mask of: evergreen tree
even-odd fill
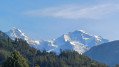
[[[22,57],[22,54],[21,56],[19,52],[15,50],[7,60],[2,67],[28,67],[28,64],[26,63],[26,59]]]

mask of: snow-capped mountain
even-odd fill
[[[48,52],[49,51],[53,50],[56,46],[54,46],[52,41],[46,41],[40,40],[42,41],[34,40],[32,39],[23,33],[20,29],[16,29],[14,26],[10,31],[6,32],[6,33],[10,38],[14,40],[16,38],[20,38],[27,41],[27,43],[31,46],[36,48],[37,49],[44,50],[45,48]]]
[[[28,43],[32,46],[34,46],[40,43],[38,42],[40,41],[36,41],[30,38],[26,35],[19,29],[16,29],[14,26],[10,31],[6,32],[7,36],[8,34],[10,38],[14,40],[16,38],[20,38],[27,41],[27,43]]]
[[[108,42],[108,40],[102,38],[102,37],[94,35],[91,35],[87,33],[83,30],[76,30],[76,31],[68,33],[69,34],[65,34],[58,38],[54,41],[54,44],[57,45],[57,48],[55,49],[57,53],[59,49],[65,50],[66,49],[74,50],[81,54],[88,50],[92,47],[100,44]]]
[[[54,40],[49,41],[41,40],[40,41],[34,40],[27,36],[19,29],[13,28],[13,29],[7,32],[7,33],[12,39],[19,38],[20,38],[27,41],[28,44],[31,44],[29,45],[38,49],[42,50],[46,49],[48,52],[53,51],[57,53],[57,54],[60,53],[60,49],[65,50],[67,49],[74,50],[81,54],[88,50],[92,47],[100,44],[108,42],[108,40],[102,38],[102,37],[94,35],[91,35],[82,30],[77,30],[73,32],[71,32],[67,34],[63,34],[63,35],[59,37]]]

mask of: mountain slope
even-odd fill
[[[5,32],[0,31],[0,39],[3,39],[8,40],[9,36],[4,33]]]
[[[119,57],[118,59],[119,55],[119,41],[112,41],[114,42],[105,43],[101,45],[97,46],[96,46],[92,48],[88,51],[85,53],[84,54],[90,57],[91,57],[91,58],[96,60],[107,64],[111,66],[116,65],[114,64],[119,64]]]
[[[65,50],[67,49],[74,50],[81,54],[88,50],[92,47],[100,44],[108,42],[108,40],[104,39],[101,37],[95,35],[91,35],[82,30],[77,30],[73,32],[71,32],[67,34],[65,34],[59,37],[52,41],[48,41],[42,40],[38,41],[34,40],[27,36],[19,29],[13,28],[13,29],[7,32],[7,33],[10,37],[10,38],[14,39],[16,38],[20,38],[27,41],[27,43],[31,44],[29,45],[41,50],[47,49],[45,50],[49,52],[52,51],[53,51],[59,54],[60,53],[60,49]]]

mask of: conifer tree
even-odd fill
[[[19,52],[15,50],[7,60],[2,67],[28,67],[28,65],[25,58],[23,58],[22,54],[21,56]]]

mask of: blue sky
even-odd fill
[[[65,33],[71,32],[77,30],[82,29],[91,34],[99,35],[107,39],[112,40],[119,40],[119,30],[118,32],[119,26],[119,0],[6,0],[2,0],[0,3],[0,30],[4,31],[5,32],[9,30],[13,27],[15,27],[21,29],[27,35],[34,39],[41,40],[50,40],[58,37]]]

